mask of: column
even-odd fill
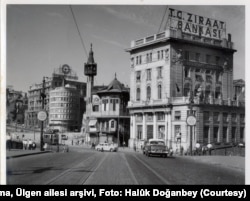
[[[153,115],[153,138],[156,139],[158,138],[158,134],[157,131],[158,133],[157,129],[157,125],[156,121],[157,123],[156,118],[157,120],[156,116],[156,112],[154,112]]]
[[[166,111],[165,114],[165,129],[164,133],[165,137],[164,138],[166,145],[168,145],[168,139],[169,141],[168,134],[168,124],[169,124],[167,120],[168,116]]]
[[[172,130],[171,126],[172,128],[171,117],[171,112],[169,112],[167,116],[168,128],[168,144],[169,142],[168,146],[171,147],[172,147]]]
[[[146,127],[146,113],[142,113],[143,121],[142,125],[143,139],[147,140]]]

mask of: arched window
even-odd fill
[[[149,85],[147,88],[147,100],[150,100],[151,98],[151,87]]]
[[[160,83],[158,86],[158,99],[162,99],[162,87]]]
[[[140,96],[141,92],[140,88],[137,88],[136,91],[136,101],[140,101],[140,98],[141,94]]]

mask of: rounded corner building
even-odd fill
[[[49,114],[50,114],[49,121],[49,126],[54,129],[58,129],[61,131],[72,131],[79,130],[79,117],[80,113],[79,109],[80,101],[80,96],[79,92],[76,87],[68,84],[66,84],[64,88],[64,86],[60,87],[56,87],[56,88],[50,91]]]
[[[125,50],[130,53],[131,64],[130,87],[130,101],[128,106],[130,113],[130,135],[129,146],[132,147],[136,145],[140,148],[149,138],[159,138],[164,139],[168,147],[172,148],[176,151],[183,149],[186,153],[192,151],[197,143],[204,147],[210,144],[215,147],[224,147],[245,142],[245,102],[238,99],[235,95],[233,83],[233,57],[235,52],[234,45],[231,39],[231,34],[226,34],[226,23],[216,19],[200,16],[182,11],[169,8],[167,27],[163,32],[132,41],[130,48]],[[191,114],[195,118],[187,120]]]

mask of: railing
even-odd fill
[[[184,97],[184,96],[182,97],[173,97],[166,99],[158,100],[140,101],[129,101],[128,103],[128,107],[136,107],[155,106],[159,105],[176,104],[189,104],[189,97]],[[204,98],[202,101],[200,98],[196,97],[194,97],[194,104],[201,104],[220,105],[230,106],[241,107],[245,107],[245,102],[241,101],[233,101],[229,99],[229,100],[216,99],[212,98]]]
[[[164,32],[156,34],[139,39],[131,42],[131,48],[149,43],[166,38],[166,39],[171,37],[172,38],[178,38],[201,43],[206,44],[233,49],[234,47],[234,46],[233,42],[228,41],[225,39],[219,40],[211,38],[207,38],[189,34],[187,33],[185,33],[180,30],[170,29],[168,29],[164,31]]]

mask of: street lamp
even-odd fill
[[[193,126],[196,125],[196,118],[193,113],[193,102],[194,104],[193,97],[193,93],[191,89],[190,94],[189,103],[190,113],[187,118],[187,121],[186,119],[187,125],[191,126],[190,127],[190,154],[192,157],[192,149],[193,133]]]
[[[45,101],[44,99],[46,98],[45,89],[45,78],[49,78],[47,77],[43,77],[42,88],[42,90],[40,96],[42,104],[42,109],[38,114],[38,118],[41,122],[41,127],[40,142],[40,150],[43,151],[44,151],[43,144],[44,144],[43,139],[43,134],[44,120],[46,120],[47,116],[46,112],[44,110]]]

